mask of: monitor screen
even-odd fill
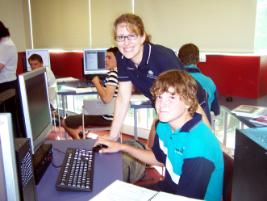
[[[31,140],[32,152],[34,153],[42,143],[51,129],[52,124],[51,119],[50,107],[48,97],[47,80],[45,68],[41,68],[22,74],[18,76],[19,84],[19,89],[20,93],[22,110],[24,118],[24,124],[26,135]]]
[[[31,71],[31,69],[30,65],[28,61],[28,58],[33,54],[37,54],[41,56],[43,61],[43,65],[44,67],[48,67],[52,66],[50,64],[50,59],[49,50],[47,49],[27,49],[26,52],[26,65],[27,71]]]
[[[0,113],[0,168],[0,200],[13,201],[20,201],[19,186],[18,176],[16,162],[15,154],[15,150],[12,126],[11,114],[9,113]]]
[[[101,74],[105,74],[108,72],[106,68],[105,67],[105,61],[106,49],[100,48],[96,49],[84,49],[83,58],[83,73],[85,76],[88,75]]]

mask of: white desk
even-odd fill
[[[61,100],[63,115],[65,118],[66,114],[66,100],[67,96],[86,95],[96,95],[97,93],[96,89],[92,84],[88,83],[88,87],[79,87],[79,83],[82,84],[84,84],[84,82],[74,81],[68,81],[66,82],[61,82],[57,84],[57,96],[58,94],[61,98]]]
[[[75,87],[76,84],[72,85],[71,82],[60,82],[62,83],[58,84],[58,89],[57,93],[60,97],[61,96],[63,114],[64,118],[66,114],[66,97],[70,95],[74,96],[79,95],[96,95],[97,93],[96,88],[92,86],[91,86],[84,88]],[[147,109],[152,108],[153,108],[153,106],[148,98],[143,95],[136,95],[136,94],[131,96],[130,105],[130,109],[131,107],[134,111],[134,137],[137,141],[138,137],[137,128],[138,127],[137,114],[137,110],[147,108]]]

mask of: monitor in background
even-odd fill
[[[15,150],[13,134],[12,125],[11,114],[9,113],[0,113],[0,168],[0,200],[13,201],[20,201],[19,186],[18,176],[16,162],[15,154]]]
[[[26,52],[26,71],[31,71],[31,69],[30,65],[28,61],[28,58],[33,54],[37,54],[41,56],[43,60],[43,63],[44,67],[48,67],[52,66],[50,64],[50,59],[49,50],[47,49],[27,49]]]
[[[41,68],[22,74],[18,76],[21,105],[24,121],[23,120],[26,136],[31,139],[32,152],[35,153],[44,140],[51,129],[52,126],[49,102],[48,98],[47,79],[45,71],[45,68]]]
[[[85,77],[89,77],[93,75],[105,75],[108,71],[105,67],[105,61],[106,49],[100,48],[95,48],[97,49],[90,48],[92,49],[84,49],[83,56],[83,73]]]

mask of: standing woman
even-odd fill
[[[0,23],[0,92],[12,88],[16,88],[16,73],[18,57],[17,50],[15,45],[12,40],[11,40],[9,31],[2,22],[1,20]]]
[[[116,140],[118,139],[120,130],[126,115],[132,93],[133,86],[152,101],[152,96],[150,92],[150,89],[154,81],[160,73],[172,69],[182,69],[182,65],[172,50],[163,46],[150,43],[150,37],[145,31],[144,25],[142,20],[139,16],[132,14],[123,14],[115,20],[113,27],[113,35],[120,52],[117,55],[119,90],[116,102],[114,117],[110,134],[110,138]],[[198,112],[205,116],[204,120],[208,121],[202,109],[198,106]]]

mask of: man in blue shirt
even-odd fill
[[[180,60],[183,64],[186,71],[190,73],[200,84],[208,94],[208,102],[209,110],[214,112],[215,115],[219,115],[220,111],[220,107],[217,98],[217,93],[216,86],[211,78],[203,74],[197,66],[197,64],[199,61],[199,51],[198,47],[194,44],[190,43],[186,44],[184,44],[179,50],[178,56]]]

